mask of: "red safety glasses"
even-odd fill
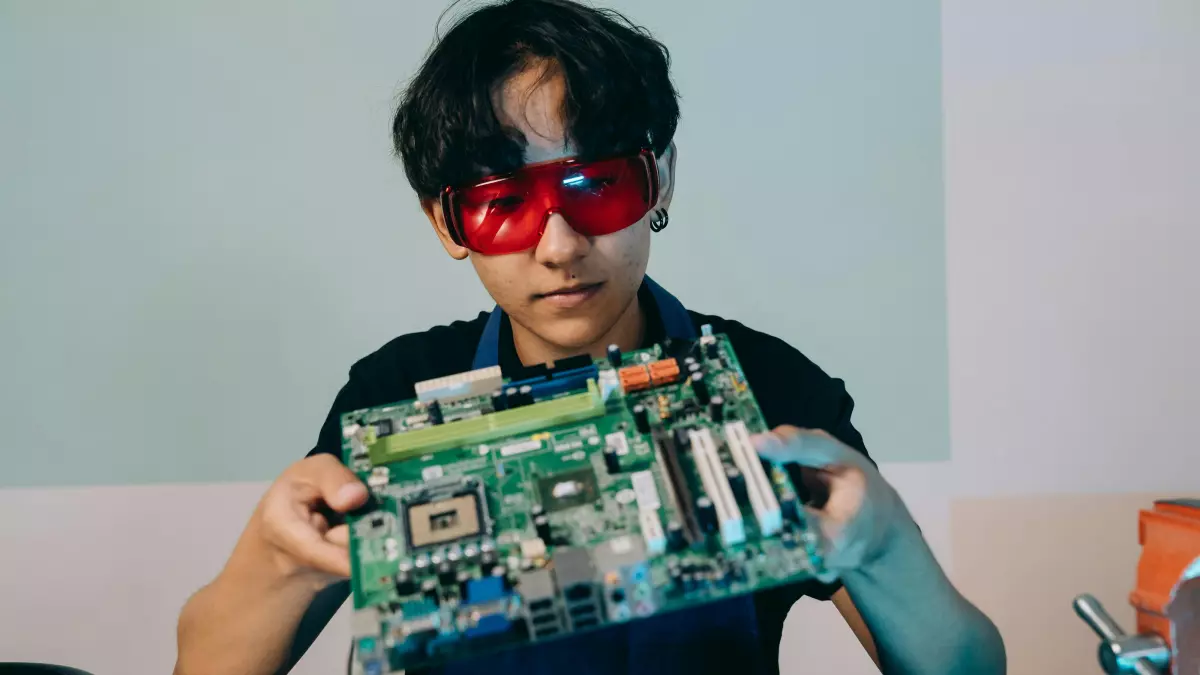
[[[601,236],[625,229],[646,215],[658,199],[658,171],[653,151],[643,150],[639,154],[584,162],[573,158],[527,166],[513,173],[486,178],[470,186],[444,188],[441,197],[442,210],[452,238],[460,245],[484,255],[498,255],[523,251],[538,245],[550,214],[560,213],[574,230],[585,236]]]

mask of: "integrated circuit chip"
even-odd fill
[[[599,489],[596,476],[592,469],[588,468],[549,475],[538,479],[538,491],[541,503],[546,512],[550,513],[594,503],[599,499]]]
[[[405,513],[409,531],[409,541],[414,548],[445,543],[480,534],[483,528],[478,497],[475,492],[442,500],[410,505]]]

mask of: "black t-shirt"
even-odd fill
[[[849,446],[867,454],[863,440],[851,422],[853,403],[841,380],[830,377],[804,355],[780,339],[749,328],[736,321],[688,311],[697,332],[705,324],[728,337],[769,427],[788,424],[803,428],[822,429]],[[341,457],[341,413],[415,398],[415,383],[469,370],[489,314],[481,313],[476,318],[397,337],[352,366],[347,383],[340,389],[311,454],[326,453]],[[777,672],[778,652],[784,619],[793,603],[804,596],[828,600],[841,584],[821,584],[809,581],[757,593],[753,600],[763,667],[770,672]],[[302,623],[292,652],[298,659],[346,596],[346,584],[337,584],[316,601]],[[643,347],[659,342],[667,335],[652,295],[643,287],[638,299],[647,319]],[[499,362],[503,372],[511,372],[520,365],[512,339],[511,326],[504,316],[499,337]]]

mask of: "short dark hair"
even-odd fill
[[[565,78],[563,121],[567,134],[582,156],[598,156],[650,147],[660,156],[670,144],[679,120],[678,95],[669,76],[670,56],[665,46],[618,12],[590,7],[568,0],[509,0],[474,10],[457,20],[435,45],[405,91],[393,122],[393,144],[403,162],[408,180],[421,199],[434,198],[443,187],[481,179],[485,170],[500,172],[516,169],[523,163],[524,139],[513,129],[500,125],[491,96],[497,84],[540,60]]]

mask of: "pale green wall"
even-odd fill
[[[4,242],[0,249],[0,449],[5,454],[0,486],[268,479],[307,450],[349,365],[396,334],[471,315],[489,303],[468,268],[442,256],[389,152],[389,117],[396,93],[428,46],[442,2],[291,3],[272,2],[170,5],[124,2],[71,10],[32,2],[0,4],[0,216]],[[678,191],[670,229],[656,237],[651,272],[696,310],[723,314],[783,337],[847,383],[859,404],[856,420],[876,458],[892,461],[942,459],[949,456],[938,2],[621,3],[672,47],[683,104]]]

